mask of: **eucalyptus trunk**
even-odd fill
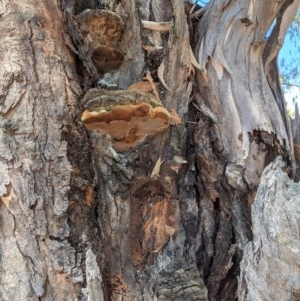
[[[136,300],[277,300],[297,300],[300,293],[299,274],[300,249],[297,228],[299,185],[287,177],[299,177],[299,160],[296,153],[299,142],[299,112],[292,124],[286,116],[284,100],[278,80],[277,55],[288,27],[300,5],[300,0],[253,1],[211,0],[205,9],[180,0],[63,1],[3,0],[0,4],[0,240],[0,300],[103,300],[107,301]],[[275,209],[269,218],[265,208]],[[290,221],[291,231],[283,231]],[[258,253],[262,254],[261,269],[259,264]],[[278,220],[278,227],[274,231],[274,220]],[[124,127],[131,129],[124,137]],[[260,225],[270,231],[260,232]],[[284,276],[270,278],[270,273]]]

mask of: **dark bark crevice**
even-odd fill
[[[231,299],[223,299],[224,287],[231,287],[229,295],[233,295],[236,287],[233,285],[231,277],[227,276],[235,270],[238,263],[234,263],[232,268],[226,271],[225,266],[231,261],[233,257],[225,257],[230,248],[228,242],[233,245],[236,243],[233,235],[232,237],[233,229],[231,223],[230,202],[227,196],[230,190],[227,184],[222,184],[223,168],[218,161],[220,160],[218,148],[215,147],[216,139],[214,125],[210,118],[201,113],[191,104],[188,119],[192,122],[188,124],[188,136],[194,136],[192,144],[188,143],[187,153],[192,152],[196,162],[194,176],[197,193],[196,192],[199,214],[198,230],[200,224],[207,225],[205,228],[200,227],[201,231],[201,244],[196,253],[197,266],[207,286],[211,300],[229,300]],[[210,223],[209,230],[202,232]],[[224,266],[221,270],[216,267]],[[232,250],[232,255],[236,252]],[[208,245],[212,247],[207,249]],[[207,218],[211,220],[209,223]]]

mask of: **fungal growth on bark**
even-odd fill
[[[94,63],[98,68],[104,72],[109,72],[116,69],[120,67],[123,61],[124,56],[122,52],[115,48],[104,46],[98,46],[94,51],[92,55],[92,59]]]
[[[86,10],[75,17],[80,31],[89,50],[92,61],[102,72],[109,72],[118,68],[119,68],[122,63],[124,58],[124,54],[119,48],[119,43],[124,25],[122,20],[118,14],[109,10],[103,10],[98,9],[94,10]]]
[[[89,90],[83,98],[83,102],[85,110],[82,116],[82,121],[87,129],[91,130],[95,130],[108,135],[112,138],[114,148],[119,151],[125,150],[136,145],[144,140],[146,136],[162,132],[166,130],[170,123],[170,114],[158,100],[149,93],[138,92],[134,90],[120,90],[112,91],[95,88]]]

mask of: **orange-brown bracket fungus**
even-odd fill
[[[120,67],[123,61],[124,56],[122,52],[115,48],[103,46],[98,46],[94,51],[92,55],[92,59],[95,65],[100,69],[105,72],[109,72],[116,69]]]
[[[95,10],[87,10],[83,12],[75,17],[86,44],[89,49],[91,49],[91,58],[95,65],[101,70],[105,72],[109,72],[120,67],[124,58],[124,54],[118,48],[124,26],[124,23],[118,14],[109,10],[103,10],[97,9]]]
[[[117,90],[112,91],[95,88],[89,90],[84,97],[83,102],[85,110],[82,116],[82,121],[86,128],[90,130],[95,130],[108,135],[112,138],[114,148],[119,151],[128,149],[143,141],[146,136],[162,132],[166,130],[170,123],[170,114],[157,99],[147,94],[141,92],[126,90]]]

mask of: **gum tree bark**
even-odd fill
[[[62,1],[4,0],[0,4],[0,62],[0,221],[0,300],[235,300],[238,286],[237,278],[245,249],[237,300],[258,300],[245,267],[250,266],[260,278],[267,274],[253,268],[255,257],[250,251],[252,245],[256,246],[260,231],[255,227],[253,243],[251,225],[261,217],[255,208],[268,201],[265,182],[272,186],[269,191],[276,194],[277,183],[267,180],[280,171],[269,168],[257,196],[251,217],[250,211],[264,168],[280,154],[286,167],[280,174],[288,184],[287,173],[292,177],[300,163],[294,159],[293,146],[297,125],[290,126],[285,114],[284,103],[278,80],[276,57],[288,26],[300,4],[300,0],[253,1],[213,0],[202,10],[180,0]],[[87,101],[99,102],[112,111],[118,105],[145,97],[161,102],[168,111],[180,115],[165,132],[146,136],[144,140],[123,151],[112,148],[112,139],[102,133],[86,130],[80,119]],[[127,88],[142,81],[146,77],[152,88],[139,94]],[[299,289],[297,285],[290,287],[289,296],[297,296]],[[96,88],[94,99],[87,99],[91,88]],[[267,39],[267,32],[276,18],[276,23]],[[261,219],[267,228],[269,219]],[[273,240],[274,245],[281,244],[281,240]],[[123,142],[132,143],[129,136]],[[286,273],[286,265],[279,273]]]
[[[239,286],[239,300],[299,300],[300,286],[299,276],[300,270],[299,245],[299,220],[300,184],[292,181],[282,169],[284,165],[278,157],[274,162],[267,167],[264,172],[257,192],[257,196],[255,202],[252,206],[253,226],[253,233],[254,239],[246,245],[245,250],[244,257],[241,263],[241,276]]]
[[[226,296],[233,281],[228,281],[231,275],[236,274],[234,262],[239,262],[246,242],[252,239],[250,214],[248,209],[252,202],[264,168],[278,155],[282,155],[288,166],[293,165],[293,141],[285,114],[284,102],[279,84],[276,63],[276,58],[289,23],[299,6],[299,1],[272,1],[267,2],[247,1],[242,3],[238,1],[211,1],[200,22],[196,40],[198,58],[201,69],[196,78],[199,104],[208,107],[215,117],[207,122],[202,117],[202,127],[196,130],[198,141],[199,172],[204,193],[200,203],[206,204],[200,214],[205,216],[205,211],[208,216],[204,233],[207,232],[211,243],[204,243],[204,256],[199,265],[205,271],[206,283],[212,300],[234,300],[233,296]],[[228,256],[228,251],[233,244],[237,244],[237,251],[234,259]],[[213,187],[211,195],[205,196],[206,187]],[[271,26],[276,18],[276,25]],[[223,267],[220,272],[220,261]],[[256,300],[250,297],[245,300]]]
[[[89,154],[85,131],[79,130],[83,127],[77,124],[78,96],[81,91],[75,65],[74,57],[67,48],[63,33],[62,11],[55,1],[8,1],[0,2],[1,52],[0,101],[0,193],[1,197],[0,212],[0,239],[1,243],[0,252],[0,300],[77,300],[87,277],[84,271],[85,263],[94,260],[85,246],[92,228],[90,216],[92,210],[84,205],[85,190],[92,181],[92,172],[86,164]],[[80,147],[83,151],[78,154]]]

